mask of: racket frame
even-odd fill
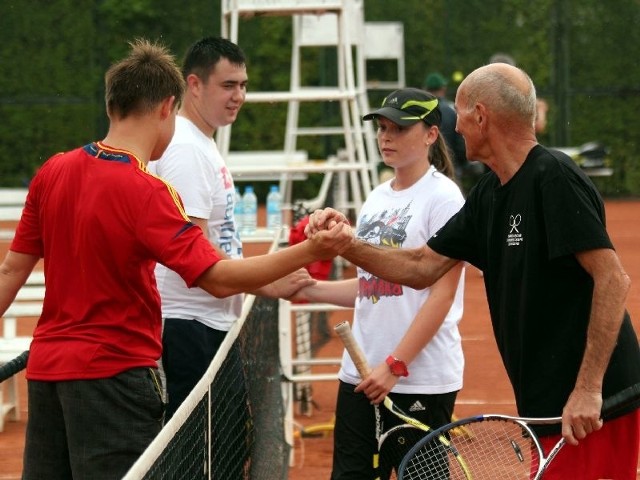
[[[481,423],[487,421],[501,421],[514,423],[524,430],[531,439],[532,443],[535,447],[539,459],[538,468],[535,476],[532,480],[539,480],[549,464],[565,444],[564,438],[561,438],[545,457],[539,438],[530,426],[539,425],[549,425],[561,423],[562,417],[530,418],[532,417],[519,417],[501,414],[483,414],[468,417],[455,421],[434,430],[413,446],[400,464],[399,473],[399,479],[402,479],[405,470],[411,458],[425,445],[432,442],[437,437],[442,444],[440,437],[447,438],[443,436],[448,432],[477,423]],[[450,445],[448,450],[455,456],[457,460],[460,458],[454,445]],[[466,469],[464,472],[468,479],[472,479],[472,474],[465,462]]]
[[[416,443],[401,462],[399,470],[399,476],[401,480],[407,464],[423,446],[437,437],[440,442],[445,433],[478,422],[499,420],[513,422],[517,424],[527,432],[536,448],[539,458],[538,470],[532,480],[539,480],[547,469],[551,462],[567,442],[562,437],[552,448],[545,457],[539,438],[530,426],[558,424],[562,422],[562,417],[546,417],[541,418],[521,417],[499,414],[485,414],[472,416],[452,422],[433,431]],[[640,383],[628,387],[603,401],[601,417],[605,420],[611,418],[624,411],[628,407],[637,403],[640,399]],[[469,468],[463,468],[466,478],[471,479]],[[451,445],[451,449],[455,450],[455,446]],[[456,459],[460,462],[457,455]]]
[[[19,372],[26,368],[29,354],[29,350],[26,350],[14,358],[0,366],[0,383],[10,378]]]

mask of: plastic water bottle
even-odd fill
[[[235,226],[237,231],[241,231],[244,227],[244,206],[242,198],[239,187],[235,187],[234,213]]]
[[[281,195],[277,185],[272,185],[266,199],[266,215],[267,229],[273,232],[277,232],[280,228],[282,223],[281,200]]]
[[[243,207],[243,233],[249,235],[254,234],[257,226],[257,199],[252,186],[247,186],[242,197]]]

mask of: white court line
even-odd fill
[[[461,399],[456,399],[456,404],[471,405],[484,405],[488,404],[497,405],[515,405],[515,401],[511,400],[506,400],[488,401],[485,399]]]

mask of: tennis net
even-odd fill
[[[228,334],[205,375],[156,438],[122,480],[163,479],[179,480],[214,479],[223,480],[248,479],[271,480],[287,478],[290,447],[285,441],[284,426],[284,406],[278,340],[278,300],[247,296],[241,317]]]

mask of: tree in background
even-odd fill
[[[383,0],[364,0],[366,21],[400,21],[404,23],[407,84],[419,87],[427,71],[439,71],[449,77],[449,98],[455,96],[456,72],[464,74],[485,63],[495,51],[509,53],[532,77],[540,94],[549,101],[548,127],[540,140],[547,145],[576,145],[597,140],[610,147],[614,176],[595,180],[605,195],[640,195],[639,135],[640,127],[640,66],[633,56],[640,46],[640,3],[636,0],[580,0],[541,0],[532,4],[523,0],[405,0],[396,3]],[[126,50],[128,41],[137,36],[162,40],[180,58],[193,39],[220,32],[220,2],[208,0],[177,2],[170,0],[39,0],[5,0],[0,10],[0,183],[4,186],[18,186],[28,182],[34,170],[53,153],[104,136],[106,121],[103,103],[103,76],[106,66]],[[250,62],[250,90],[288,90],[291,48],[291,18],[255,17],[243,21],[239,41]],[[233,130],[234,150],[263,150],[282,148],[287,105],[248,105]],[[304,59],[304,84],[329,85],[336,74],[329,69],[336,53],[328,49]],[[340,149],[339,140],[321,141],[303,138],[300,147],[309,150],[311,158],[321,158]],[[329,104],[302,111],[305,121],[314,124],[340,113],[335,105]],[[370,91],[370,105],[377,105],[386,92]]]

